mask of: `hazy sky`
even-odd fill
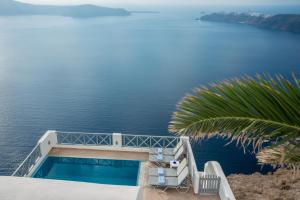
[[[46,4],[82,4],[91,3],[101,5],[124,5],[128,4],[135,5],[170,5],[168,6],[175,5],[247,5],[270,4],[295,4],[300,2],[300,0],[18,0],[20,1],[33,3]]]

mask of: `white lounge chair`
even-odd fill
[[[149,176],[165,176],[170,177],[174,176],[177,177],[187,165],[187,160],[185,157],[180,163],[177,169],[171,168],[149,168]]]
[[[189,184],[184,184],[186,179],[187,179],[189,173],[188,171],[188,167],[185,167],[179,175],[178,177],[159,176],[149,176],[149,184],[153,186],[162,187],[164,187],[164,191],[168,189],[169,188],[183,189],[187,189],[187,192],[189,188]]]
[[[153,162],[164,163],[168,163],[173,160],[178,160],[184,152],[184,146],[182,145],[178,150],[175,155],[171,155],[155,154],[149,154],[149,161]]]
[[[183,144],[181,139],[180,139],[176,146],[173,148],[151,148],[149,153],[152,154],[156,154],[171,155],[175,155],[176,153]]]

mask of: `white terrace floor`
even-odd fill
[[[0,199],[3,200],[94,200],[98,199],[105,200],[128,200],[137,199],[139,188],[137,187],[127,186],[103,185],[88,183],[70,181],[66,181],[43,179],[30,178],[7,176],[0,176]]]

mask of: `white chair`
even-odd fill
[[[173,148],[151,148],[149,153],[152,154],[156,154],[171,155],[175,155],[178,150],[183,144],[182,140],[180,139],[176,146]]]
[[[182,189],[187,189],[186,192],[189,190],[189,184],[184,184],[188,177],[189,172],[188,171],[188,167],[185,167],[179,175],[178,177],[159,176],[149,176],[149,184],[153,186],[159,187],[163,187],[165,192],[168,188],[176,188],[177,190]]]
[[[184,152],[184,146],[182,145],[178,150],[175,155],[171,155],[155,154],[149,154],[149,161],[153,162],[162,163],[168,163],[173,160],[177,160],[181,157]]]
[[[177,169],[171,168],[149,168],[149,176],[166,176],[170,177],[175,176],[175,177],[178,176],[187,165],[187,160],[185,157],[180,163]]]

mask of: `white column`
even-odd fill
[[[113,133],[113,145],[114,147],[118,147],[121,148],[122,146],[122,134],[120,133]]]
[[[52,148],[54,146],[57,144],[57,136],[56,131],[50,131],[50,130],[48,131],[42,136],[38,142],[38,143],[40,146],[40,148],[42,156],[46,156]]]

